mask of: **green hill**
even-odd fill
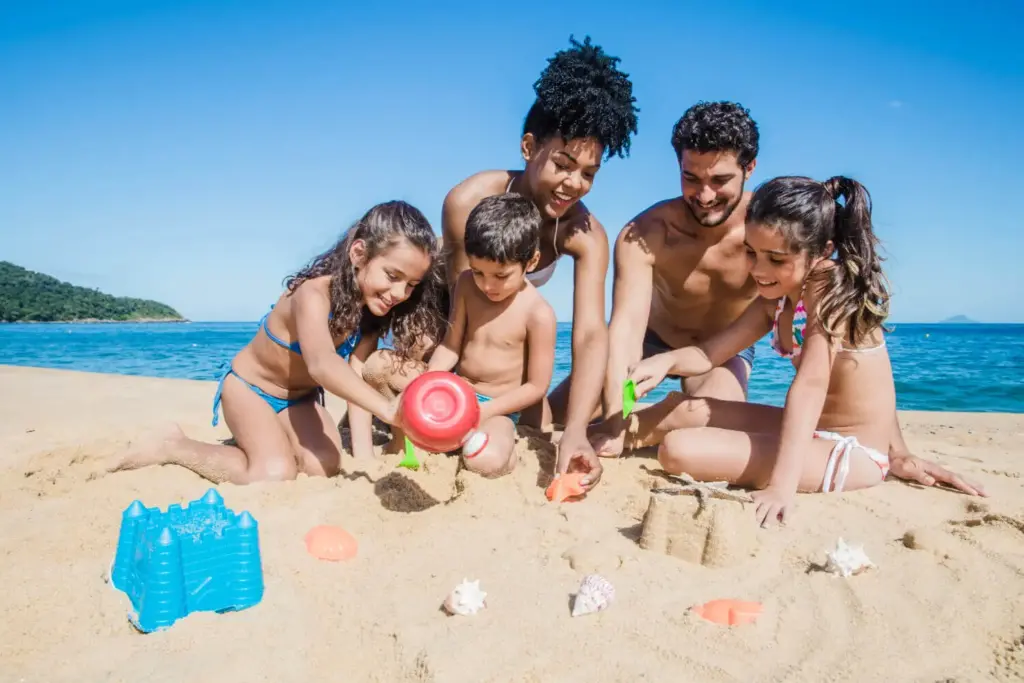
[[[5,261],[0,261],[0,322],[64,322],[90,320],[107,321],[139,321],[143,320],[184,321],[183,317],[170,306],[154,301],[107,295],[96,290],[69,284],[47,275],[29,270]]]

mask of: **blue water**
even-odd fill
[[[253,323],[122,324],[0,324],[0,364],[57,368],[131,375],[209,380],[219,379],[219,368],[250,340],[257,326]],[[1024,325],[905,325],[896,325],[888,340],[896,380],[899,409],[980,412],[1024,412]],[[781,406],[793,374],[792,365],[772,352],[766,338],[759,341],[749,397],[754,401]],[[553,387],[569,374],[571,360],[569,324],[560,324]],[[668,380],[651,395],[655,400],[679,384]]]

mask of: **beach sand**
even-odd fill
[[[458,470],[457,459],[432,455],[420,472],[396,470],[378,482],[346,477],[218,488],[230,509],[250,511],[258,521],[266,592],[260,605],[233,614],[194,613],[166,631],[143,635],[129,625],[127,598],[104,582],[114,553],[122,510],[135,500],[158,507],[199,498],[210,484],[182,468],[166,467],[104,475],[104,467],[133,437],[173,420],[194,438],[227,439],[227,429],[209,427],[214,384],[0,366],[0,445],[0,615],[0,681],[182,681],[255,682],[320,681],[517,681],[1010,681],[1024,677],[1024,415],[903,413],[901,418],[913,451],[981,481],[992,496],[983,500],[891,480],[871,490],[839,495],[802,495],[788,527],[754,530],[750,507],[714,499],[695,520],[696,498],[662,495],[644,523],[653,485],[666,485],[652,457],[607,461],[603,483],[583,501],[553,504],[543,497],[554,451],[538,437],[521,440],[519,468],[508,478],[488,481]],[[302,537],[317,524],[339,524],[359,538],[359,556],[346,563],[319,562],[307,554]],[[765,610],[754,625],[728,628],[702,621],[687,608],[719,597],[761,601]],[[583,575],[597,570],[616,586],[616,598],[604,612],[572,618],[569,604]],[[819,570],[839,536],[863,547],[877,568],[846,579]],[[449,617],[439,609],[446,594],[464,578],[481,580],[488,607],[473,617]],[[339,402],[331,397],[327,403],[337,417]]]

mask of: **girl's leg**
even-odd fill
[[[514,470],[516,463],[514,455],[515,431],[515,426],[510,418],[503,416],[496,416],[488,419],[481,426],[481,430],[489,436],[489,443],[482,452],[475,457],[462,459],[466,468],[484,477],[498,477],[508,474]]]
[[[334,476],[339,474],[342,448],[340,434],[332,417],[327,410],[316,401],[312,399],[288,407],[278,414],[280,423],[288,437],[290,445],[296,454],[299,470],[310,476]]]
[[[768,432],[756,432],[705,427],[676,430],[666,436],[658,451],[659,462],[664,470],[671,474],[687,473],[698,481],[725,481],[744,488],[763,489],[768,485],[777,454],[779,435],[778,429]],[[813,439],[804,455],[804,465],[797,489],[802,492],[821,491],[827,460],[837,443],[827,439]],[[843,490],[854,490],[872,486],[881,482],[880,470],[861,449],[857,448],[850,453],[849,470]]]
[[[173,433],[161,436],[156,443],[133,449],[114,470],[133,469],[150,465],[175,464],[186,468],[215,483],[229,482],[237,484],[294,479],[297,471],[295,455],[286,433],[272,408],[233,374],[229,374],[223,383],[222,402],[225,422],[236,440],[237,447],[196,441],[187,437],[177,427]]]
[[[742,401],[731,401],[705,397],[690,397],[678,392],[673,392],[660,402],[636,411],[636,432],[627,432],[625,443],[627,447],[639,448],[657,445],[663,442],[667,434],[676,430],[709,427],[738,431],[778,433],[781,429],[783,410],[777,407]]]

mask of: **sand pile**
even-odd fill
[[[766,531],[753,528],[749,504],[717,498],[703,501],[691,494],[651,493],[667,484],[654,459],[638,457],[608,462],[602,485],[584,501],[552,505],[543,497],[553,452],[540,438],[522,439],[514,475],[489,481],[459,470],[457,459],[431,455],[421,471],[394,469],[375,477],[350,476],[218,489],[230,509],[249,511],[258,520],[266,591],[262,603],[240,613],[191,615],[165,632],[141,635],[127,622],[125,598],[104,582],[115,549],[121,511],[135,499],[159,507],[200,497],[210,484],[186,471],[170,467],[103,475],[103,465],[140,432],[171,419],[198,438],[225,438],[225,430],[208,427],[213,384],[0,367],[3,461],[0,471],[0,646],[0,681],[389,681],[560,681],[1011,681],[1024,677],[1024,485],[1024,415],[903,414],[902,419],[914,450],[982,481],[993,496],[985,501],[891,481],[869,491],[833,496],[802,496],[789,526]],[[307,555],[302,537],[317,524],[341,525],[359,540],[358,558],[346,563],[323,563]],[[762,602],[765,610],[755,624],[728,629],[703,621],[688,608],[720,597]],[[862,546],[878,568],[845,580],[820,570],[839,536]],[[608,610],[574,619],[570,602],[584,575],[597,571],[616,587]],[[480,581],[488,606],[474,617],[450,617],[440,609],[446,594],[464,578]]]

